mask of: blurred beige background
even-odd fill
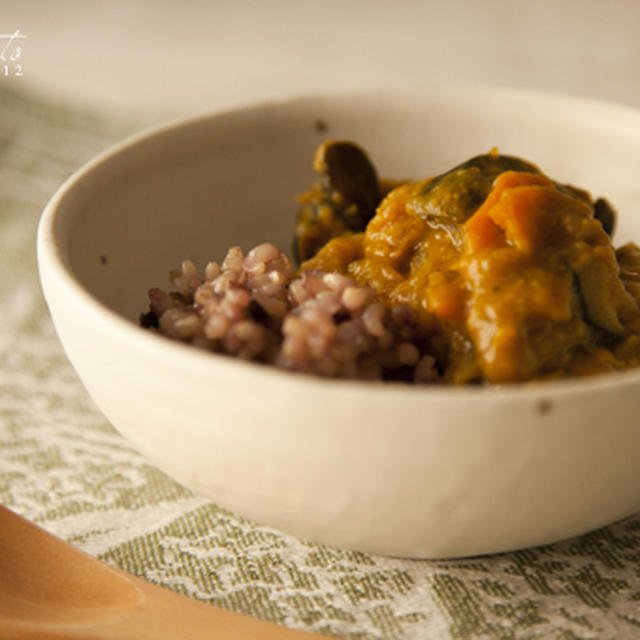
[[[28,37],[22,41],[23,77],[0,77],[0,81],[52,93],[62,101],[138,114],[146,121],[294,93],[376,85],[495,84],[590,96],[640,106],[640,3],[636,0],[482,0],[372,2],[267,0],[158,1],[0,0],[0,33],[13,33],[17,28]]]

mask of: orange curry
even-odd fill
[[[430,346],[445,381],[456,384],[475,382],[499,383],[589,374],[626,368],[640,363],[640,249],[631,243],[615,251],[610,236],[614,213],[604,200],[592,201],[588,193],[574,187],[557,184],[528,162],[493,152],[472,159],[435,178],[401,184],[384,195],[385,187],[380,186],[381,202],[365,205],[372,210],[363,223],[363,212],[341,192],[324,192],[324,227],[315,219],[311,235],[323,238],[311,256],[302,252],[301,270],[316,269],[346,273],[375,290],[379,299],[388,306],[407,305],[414,310],[429,333]],[[348,211],[359,213],[361,230],[349,224]],[[314,196],[303,196],[303,204]]]

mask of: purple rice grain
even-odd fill
[[[202,276],[191,260],[184,260],[180,268],[169,273],[172,290],[168,292],[154,287],[149,290],[149,311],[141,315],[140,324],[166,336],[209,351],[276,366],[285,370],[336,378],[401,380],[424,384],[438,382],[440,378],[435,361],[428,350],[428,337],[412,309],[403,305],[388,309],[378,301],[372,288],[358,285],[355,280],[345,275],[314,270],[305,271],[295,277],[290,260],[272,243],[263,243],[244,255],[239,247],[230,248],[221,264],[209,261]]]

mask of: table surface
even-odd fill
[[[169,117],[289,94],[329,89],[426,84],[496,84],[570,93],[640,106],[639,2],[497,2],[399,2],[391,12],[383,2],[109,2],[4,2],[0,13],[0,34],[20,33],[21,54],[0,77],[0,257],[4,277],[0,284],[0,501],[86,551],[152,582],[208,602],[301,629],[361,639],[640,638],[640,515],[560,544],[485,557],[446,561],[399,560],[315,545],[249,521],[187,491],[144,460],[103,418],[86,394],[59,345],[39,290],[34,253],[35,228],[42,206],[67,175],[100,150],[133,131]]]

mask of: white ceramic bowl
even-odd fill
[[[316,541],[377,553],[430,558],[488,553],[556,541],[620,519],[640,509],[640,371],[558,383],[488,388],[432,388],[322,380],[211,355],[170,341],[135,326],[151,286],[167,287],[167,272],[189,256],[201,267],[210,259],[220,260],[231,244],[248,249],[264,240],[290,247],[296,196],[311,184],[313,152],[321,139],[353,138],[367,148],[383,176],[419,178],[442,171],[497,144],[502,152],[524,156],[561,182],[572,182],[609,198],[622,214],[617,239],[640,238],[640,114],[626,108],[566,98],[491,89],[451,90],[393,93],[378,92],[292,99],[179,122],[136,136],[102,155],[71,177],[46,206],[39,228],[38,257],[43,289],[63,346],[93,399],[112,423],[154,463],[189,488],[252,519]]]

